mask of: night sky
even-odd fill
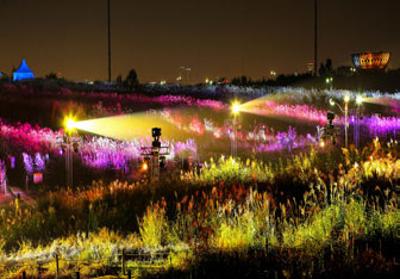
[[[132,66],[138,71],[140,81],[176,80],[179,66],[187,65],[192,68],[191,81],[202,81],[206,78],[231,77],[243,74],[256,78],[267,76],[271,69],[278,73],[301,72],[306,71],[306,63],[313,61],[313,0],[150,0],[136,1],[112,0],[113,79],[119,74],[125,75]],[[37,76],[42,76],[50,72],[58,72],[68,79],[79,80],[107,79],[106,0],[0,0],[0,71],[10,72],[13,66],[17,66],[24,56]],[[350,53],[369,49],[373,51],[386,50],[392,52],[391,68],[400,67],[400,18],[400,0],[320,0],[320,58],[332,57],[334,66],[346,64],[350,66]]]

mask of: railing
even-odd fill
[[[67,275],[72,275],[77,279],[81,278],[79,267],[81,265],[98,263],[97,264],[104,263],[111,268],[120,269],[121,275],[127,275],[127,278],[132,279],[132,269],[140,270],[141,269],[166,269],[171,263],[169,256],[171,251],[151,252],[128,249],[121,249],[110,258],[95,260],[86,260],[64,259],[59,254],[55,254],[54,258],[48,259],[49,260],[36,261],[36,263],[28,264],[13,264],[11,268],[17,268],[23,271],[20,278],[27,279],[27,269],[37,274],[37,278],[40,279],[48,269],[43,266],[53,263],[55,264],[55,278],[60,278],[61,275],[66,275],[65,272],[61,272],[60,264],[65,263],[70,264],[76,268]],[[131,261],[135,262],[133,268],[128,269],[127,264]],[[116,258],[118,260],[113,262],[112,258]]]

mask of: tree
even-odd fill
[[[123,80],[122,75],[118,75],[116,79],[116,83],[119,85],[123,84]]]
[[[327,60],[326,58],[325,64],[323,63],[320,64],[319,73],[320,77],[321,76],[329,75],[333,73],[333,66],[332,59],[328,58]]]
[[[318,71],[320,76],[324,76],[326,73],[326,68],[324,64],[322,63],[321,63]]]
[[[325,66],[327,74],[328,73],[332,73],[333,69],[332,59],[328,58],[326,61]]]
[[[136,71],[135,69],[131,69],[128,74],[125,80],[125,85],[131,89],[132,89],[136,88],[139,84],[138,76]]]
[[[243,75],[239,77],[234,77],[231,82],[231,84],[239,86],[245,86],[251,83],[251,79],[244,75]]]
[[[50,72],[47,76],[46,74],[46,79],[55,79],[53,80],[58,79],[58,75],[56,73],[52,72]]]

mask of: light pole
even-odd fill
[[[66,186],[73,187],[73,152],[78,150],[80,139],[73,136],[77,130],[76,123],[75,119],[71,116],[67,116],[64,120],[64,134],[62,138],[57,140],[62,148],[64,152],[65,159],[66,181]]]
[[[360,136],[359,114],[361,112],[359,111],[362,104],[364,100],[363,99],[362,95],[357,95],[356,100],[356,110],[355,127],[354,131],[355,139],[355,144],[358,149],[359,144]]]
[[[344,97],[344,109],[337,103],[332,99],[329,100],[329,102],[331,106],[335,106],[336,105],[341,111],[344,115],[345,119],[344,118],[345,132],[345,147],[348,148],[348,125],[349,127],[348,120],[348,106],[350,99],[350,97],[347,93]]]
[[[237,157],[237,135],[238,137],[237,128],[237,119],[239,114],[241,110],[241,106],[239,102],[238,101],[234,101],[231,105],[231,112],[233,116],[232,124],[233,128],[233,137],[231,137],[231,157]]]

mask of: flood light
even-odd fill
[[[147,171],[149,167],[147,162],[143,162],[142,167],[141,166],[142,171],[146,172]]]
[[[356,98],[356,103],[357,105],[361,105],[363,102],[364,101],[362,96],[360,95],[359,94]]]
[[[238,101],[234,101],[231,106],[231,112],[235,115],[239,114],[241,110],[241,106],[239,102]]]
[[[71,133],[75,131],[77,127],[76,126],[76,121],[74,117],[72,116],[66,116],[64,119],[64,127],[66,132],[70,134]]]

